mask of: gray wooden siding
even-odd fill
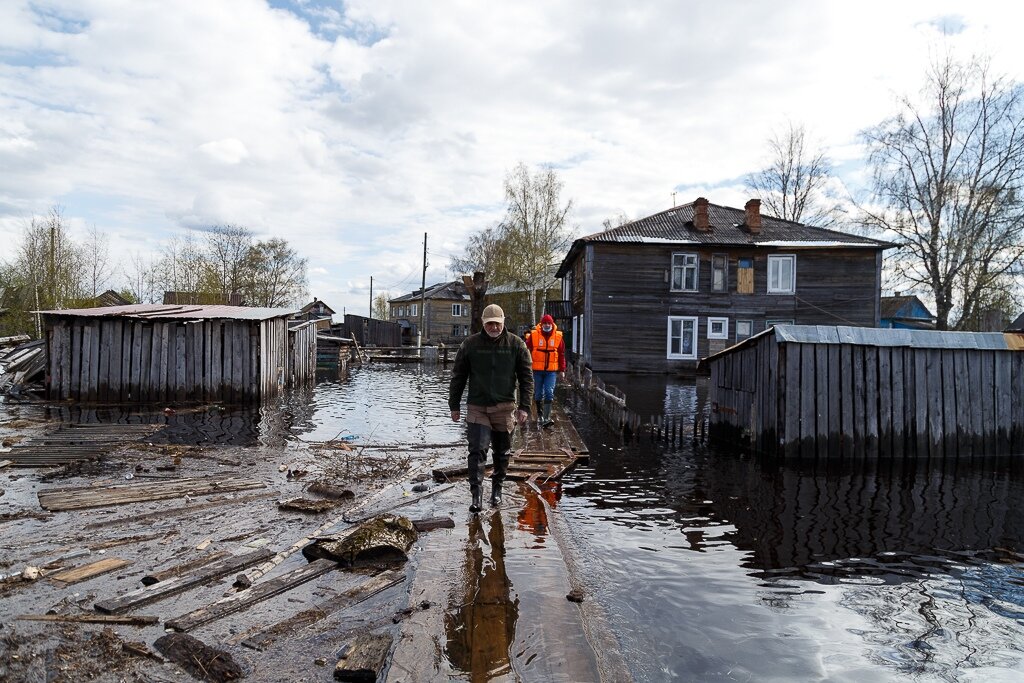
[[[790,320],[796,324],[833,324],[876,327],[878,322],[877,260],[875,251],[850,249],[779,250],[771,254],[796,254],[796,291],[794,295],[767,294],[767,250],[705,246],[637,245],[593,243],[586,246],[587,272],[583,291],[587,347],[584,357],[595,371],[637,372],[694,372],[697,360],[668,360],[666,345],[668,316],[698,316],[697,355],[700,359],[722,349],[722,343],[707,339],[707,317],[726,317],[729,321],[729,345],[735,341],[736,320],[752,320],[752,334],[763,331],[767,320]],[[699,253],[699,292],[672,292],[665,274],[671,270],[671,253],[688,251]],[[737,258],[753,257],[755,294],[736,294]],[[711,255],[728,254],[728,286],[726,292],[711,292]]]
[[[740,440],[762,453],[788,458],[815,459],[843,459],[871,457],[902,458],[967,458],[998,455],[1024,455],[1024,352],[1006,350],[913,348],[838,344],[778,343],[774,335],[767,335],[754,344],[710,361],[711,432]]]

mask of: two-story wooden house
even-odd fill
[[[422,343],[432,343],[458,344],[470,334],[471,321],[470,298],[462,281],[451,281],[428,286],[425,291],[418,289],[408,294],[389,300],[390,312],[389,320],[399,324],[403,330],[403,340],[415,343],[416,332],[420,329],[421,311],[422,306]]]
[[[569,344],[576,357],[596,371],[635,372],[695,372],[698,360],[778,323],[878,326],[882,254],[890,243],[760,215],[760,200],[748,200],[744,209],[719,206],[700,199],[575,241],[556,273],[563,285],[563,298],[570,302],[573,313]]]

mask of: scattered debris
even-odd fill
[[[148,649],[145,643],[139,642],[126,641],[122,643],[122,650],[126,653],[151,659],[160,663],[164,663],[166,659]]]
[[[320,481],[311,484],[307,489],[307,492],[329,498],[339,500],[349,500],[355,497],[354,492],[349,489],[345,489]]]
[[[211,545],[213,541],[212,537],[208,537],[201,542],[194,548],[197,550],[204,550]]]
[[[377,680],[382,671],[392,644],[392,636],[386,632],[375,634],[363,634],[356,637],[347,648],[343,657],[338,661],[333,675],[337,680],[361,683],[365,682],[372,683]]]
[[[296,570],[282,575],[237,594],[233,595],[191,612],[171,619],[166,622],[167,627],[182,632],[190,630],[228,615],[246,609],[252,605],[278,595],[336,569],[337,564],[329,560],[318,560]]]
[[[411,489],[412,492],[419,493],[425,492],[429,490],[429,486],[424,483],[415,484]]]
[[[577,589],[573,589],[566,595],[566,599],[571,602],[578,603],[582,603],[584,599],[584,595],[582,591]]]
[[[231,556],[210,565],[201,571],[189,576],[175,576],[111,599],[95,603],[95,610],[109,614],[115,614],[159,600],[227,575],[262,561],[273,555],[269,550],[259,550],[245,555]]]
[[[239,590],[244,590],[250,588],[252,584],[251,580],[244,573],[240,573],[236,578],[233,584],[232,583],[233,587]]]
[[[434,517],[415,520],[412,521],[413,526],[417,532],[428,532],[433,530],[445,528],[446,529],[454,528],[455,524],[451,517]]]
[[[51,580],[60,582],[66,585],[77,583],[111,571],[117,570],[132,563],[126,560],[118,558],[104,558],[104,559],[81,566],[59,572],[50,576]]]
[[[410,520],[400,516],[385,514],[363,523],[339,540],[329,538],[319,539],[302,550],[307,559],[329,558],[345,566],[363,566],[405,561],[409,550],[417,537],[417,533]]]
[[[182,497],[188,495],[209,495],[222,492],[246,490],[265,487],[263,483],[256,480],[230,476],[184,478],[138,484],[121,484],[102,489],[88,486],[40,491],[38,497],[41,507],[50,511],[62,511],[84,509]]]
[[[191,636],[179,633],[171,633],[163,636],[155,641],[154,647],[170,660],[180,666],[197,679],[214,683],[237,680],[244,677],[245,673],[228,652],[211,647]]]

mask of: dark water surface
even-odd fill
[[[557,502],[579,552],[589,598],[601,604],[636,680],[736,681],[1024,681],[1024,507],[1024,470],[1013,462],[981,460],[955,463],[861,463],[773,465],[742,453],[691,445],[671,447],[647,441],[625,443],[591,416],[582,401],[567,397],[566,404],[591,452],[591,462],[565,477]],[[346,381],[327,381],[262,410],[208,408],[164,414],[159,408],[118,416],[61,409],[67,418],[167,422],[163,438],[173,441],[272,445],[298,439],[318,442],[347,435],[365,443],[454,443],[464,439],[463,427],[450,422],[446,403],[448,372],[438,368],[372,366],[354,370]],[[698,387],[692,382],[614,377],[637,413],[671,413],[688,421],[698,403]],[[509,565],[521,600],[530,589],[522,580],[529,568]],[[502,605],[501,628],[525,629],[515,612]],[[453,640],[448,653],[456,667],[472,653]],[[7,407],[8,416],[30,417],[38,408]],[[481,568],[498,565],[494,557],[472,557]],[[484,541],[497,532],[493,526],[475,530]],[[503,642],[522,639],[524,633],[504,634]],[[520,528],[533,528],[537,520],[519,519]]]

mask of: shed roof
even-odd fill
[[[426,291],[418,289],[408,294],[389,300],[389,303],[412,302],[418,302],[421,298],[426,299],[455,300],[458,301],[471,299],[466,291],[465,286],[461,281],[452,281],[450,282],[439,283],[426,287]]]
[[[279,317],[289,317],[297,311],[291,308],[263,308],[219,305],[202,305],[190,306],[151,304],[136,304],[136,305],[38,311],[43,315],[78,317],[124,317],[144,319],[169,319],[192,320],[219,319],[248,320],[259,321]]]
[[[707,210],[711,230],[699,231],[693,225],[694,203],[690,202],[608,230],[579,238],[573,244],[558,270],[557,277],[563,277],[576,254],[587,242],[615,242],[619,243],[738,246],[773,248],[851,248],[881,250],[894,247],[893,243],[789,221],[762,214],[760,232],[752,234],[745,225],[746,217],[745,210],[708,203]]]
[[[1010,324],[1006,330],[1006,332],[1024,332],[1024,312],[1012,322]]]
[[[818,325],[776,325],[701,361],[703,363],[734,352],[754,344],[766,335],[775,335],[778,343],[841,344],[881,347],[908,347],[919,348],[1006,350],[1013,349],[1002,333],[961,332]]]

